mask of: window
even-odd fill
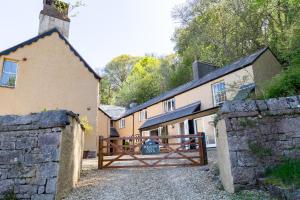
[[[173,99],[170,99],[164,102],[164,111],[166,112],[170,112],[175,110],[175,98],[171,98]]]
[[[139,121],[141,122],[147,119],[147,110],[143,110],[139,112]]]
[[[13,61],[9,60],[5,60],[3,66],[2,74],[0,82],[1,86],[15,87],[16,82],[17,68],[17,63]]]
[[[125,128],[125,118],[122,118],[120,121],[120,128]]]
[[[213,95],[214,105],[217,106],[221,104],[225,101],[226,101],[226,97],[225,84],[224,82],[219,82],[221,83],[217,83],[213,85],[212,84],[212,89]]]

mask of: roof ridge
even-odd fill
[[[133,113],[146,108],[152,105],[173,97],[183,92],[187,91],[204,84],[210,81],[214,80],[219,77],[224,76],[227,74],[246,67],[254,63],[265,51],[269,49],[269,47],[265,47],[256,51],[233,62],[218,68],[200,79],[190,81],[177,87],[163,93],[141,104],[134,108],[127,110],[123,115],[116,119],[117,120],[125,117],[132,114]],[[250,60],[250,62],[246,60],[246,63],[242,63],[241,62],[239,66],[234,66],[234,64],[236,64],[248,58],[252,58],[250,57],[255,56],[255,60]],[[183,87],[189,85],[190,84],[191,85],[186,88]],[[185,90],[182,90],[184,91],[178,90],[181,88]],[[215,75],[215,77],[209,77],[212,76]],[[168,97],[167,93],[168,94],[171,93]],[[180,91],[176,92],[175,91],[177,90]],[[232,68],[232,70],[229,69]]]
[[[95,78],[101,80],[101,78],[93,69],[84,59],[75,49],[65,37],[61,34],[57,28],[54,28],[46,32],[36,36],[30,39],[20,43],[12,47],[0,52],[0,56],[7,55],[18,50],[20,48],[30,45],[35,42],[39,41],[39,40],[51,35],[54,33],[58,33],[59,37],[68,45],[70,49],[74,54],[74,55],[78,57],[81,62],[83,62],[84,66],[93,74]]]

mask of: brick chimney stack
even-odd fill
[[[67,39],[69,36],[70,20],[68,16],[69,5],[66,3],[62,1],[58,0],[43,0],[43,9],[40,13],[39,34],[41,34],[50,30],[54,28],[57,28],[63,36],[64,35]],[[56,4],[58,4],[63,5],[64,9],[57,9]]]

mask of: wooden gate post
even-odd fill
[[[199,151],[200,161],[201,165],[205,165],[208,164],[207,155],[206,146],[205,133],[204,134],[203,132],[198,134],[199,136],[198,141]]]
[[[104,157],[103,148],[103,141],[104,137],[103,136],[99,136],[99,144],[98,159],[98,169],[103,169],[103,161]]]

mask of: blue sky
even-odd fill
[[[158,55],[168,54],[173,52],[174,44],[170,40],[174,32],[175,28],[178,24],[171,18],[171,13],[175,5],[184,3],[187,0],[84,0],[86,6],[79,9],[79,15],[72,19],[69,39],[72,44],[79,52],[94,68],[98,68],[102,67],[113,58],[121,54],[129,54],[139,56],[149,53],[154,53]],[[39,13],[42,7],[42,0],[9,0],[2,4],[2,8],[0,14],[0,23],[1,27],[0,38],[0,51],[17,44],[37,35],[38,29],[38,19]]]

